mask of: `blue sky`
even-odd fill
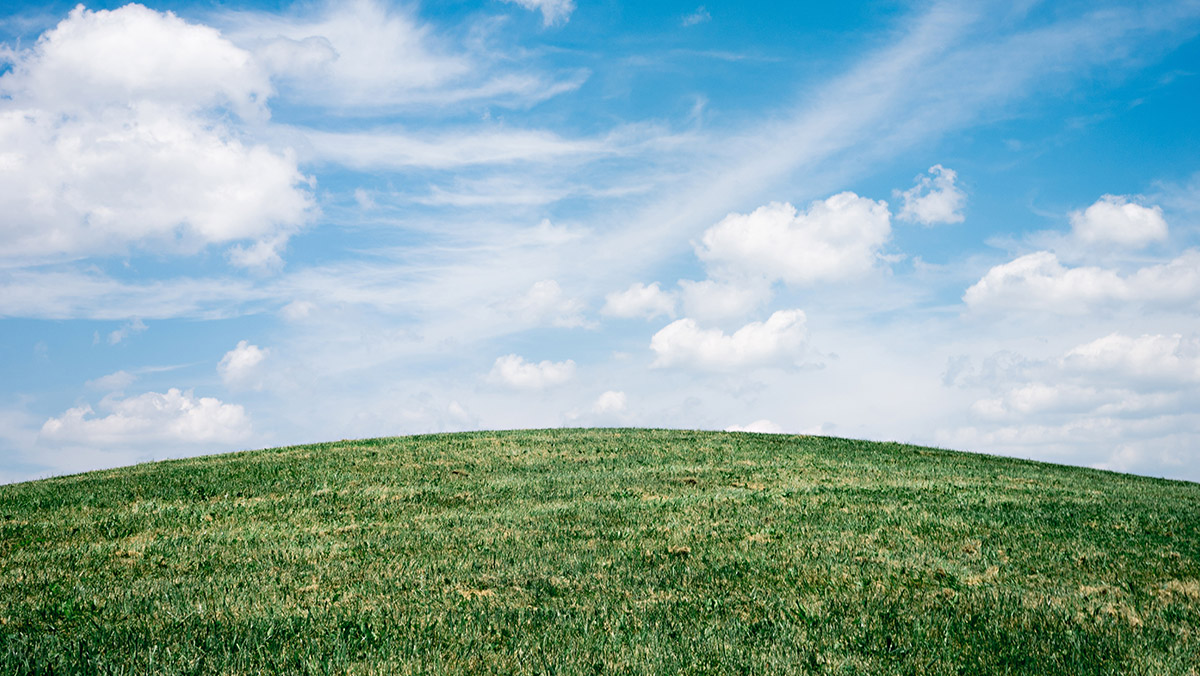
[[[346,438],[486,428],[616,425],[794,432],[901,441],[1193,480],[1200,469],[1200,3],[624,3],[617,0],[506,0],[405,3],[362,0],[337,3],[0,4],[0,481],[15,481],[170,457]]]

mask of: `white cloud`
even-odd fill
[[[711,21],[711,15],[703,5],[701,5],[694,11],[683,18],[682,23],[683,27],[688,27]]]
[[[362,188],[357,188],[354,192],[354,198],[359,207],[364,211],[373,209],[377,206],[375,201],[371,195],[367,191]]]
[[[567,296],[556,280],[542,280],[533,284],[527,292],[508,305],[508,309],[519,318],[527,322],[538,324],[548,324],[564,328],[587,327],[593,325],[581,314],[585,304],[578,299]]]
[[[855,277],[869,271],[878,259],[881,248],[890,238],[890,216],[886,202],[862,198],[851,192],[842,192],[823,201],[814,201],[806,212],[800,213],[789,203],[772,203],[749,214],[731,214],[705,232],[696,248],[697,255],[720,277],[765,277],[798,284]]]
[[[340,55],[327,38],[322,36],[312,35],[302,39],[292,39],[281,35],[257,45],[253,52],[257,61],[276,77],[284,79],[297,78],[314,78],[326,74],[332,64],[340,59]]]
[[[1141,248],[1153,242],[1165,240],[1168,234],[1168,228],[1163,216],[1161,206],[1145,207],[1128,201],[1128,197],[1107,194],[1083,211],[1073,211],[1070,216],[1073,234],[1080,241],[1090,244],[1112,244],[1124,247]]]
[[[195,252],[203,246],[249,240],[268,242],[276,249],[307,219],[313,200],[293,158],[263,146],[245,144],[227,125],[237,119],[259,123],[267,117],[265,103],[271,92],[270,82],[248,54],[222,38],[215,30],[133,4],[117,10],[92,12],[79,7],[29,49],[15,53],[12,70],[0,77],[0,184],[0,247],[5,256],[28,257],[120,253],[132,245],[174,252]]]
[[[123,390],[134,382],[138,377],[123,370],[119,370],[110,374],[86,382],[85,385],[89,388],[105,392],[118,391]]]
[[[957,12],[973,10],[941,4],[925,18],[911,17],[913,23],[904,22],[904,28],[914,25],[911,35],[906,41],[908,48],[873,54],[858,65],[848,66],[844,80],[822,89],[817,96],[803,98],[804,111],[798,111],[794,121],[772,127],[769,121],[765,121],[761,137],[729,153],[753,156],[751,161],[739,162],[734,157],[729,172],[721,171],[721,181],[711,180],[717,173],[710,164],[699,166],[685,178],[703,186],[694,193],[679,190],[663,191],[660,197],[663,208],[641,219],[634,213],[628,220],[630,227],[650,234],[645,241],[652,243],[671,241],[673,246],[622,247],[612,261],[643,272],[630,272],[627,268],[616,274],[609,273],[618,283],[599,281],[597,287],[603,291],[618,288],[650,268],[644,259],[678,255],[678,244],[700,233],[694,229],[697,222],[704,225],[716,223],[740,199],[753,192],[788,194],[779,191],[780,181],[786,181],[790,190],[802,189],[831,190],[830,186],[853,177],[857,166],[869,165],[920,146],[930,133],[959,128],[976,111],[994,109],[996,103],[1019,101],[1026,91],[1033,90],[1038,83],[1022,77],[1022,73],[1039,73],[1045,70],[1042,66],[1058,59],[1046,57],[1047,45],[1057,45],[1055,53],[1073,60],[1072,65],[1080,59],[1077,47],[1080,41],[1091,44],[1091,33],[1064,40],[1039,39],[1049,34],[1053,37],[1059,35],[1060,26],[1047,24],[1048,30],[1036,34],[1018,33],[1015,39],[979,41],[965,31],[956,31]],[[462,289],[476,281],[455,277],[452,284],[450,274],[426,265],[427,260],[437,255],[414,249],[415,274],[441,278],[425,287],[431,289],[444,284],[450,301],[437,294],[415,294],[410,291],[416,286],[409,282],[409,267],[399,272],[376,271],[369,295],[380,303],[381,313],[388,315],[377,320],[382,327],[398,312],[398,308],[419,307],[411,321],[405,316],[405,326],[432,336],[429,343],[449,335],[463,338],[469,351],[473,337],[469,330],[474,317],[466,316],[460,323],[468,331],[448,332],[433,321],[427,321],[426,306],[444,302],[444,315],[464,314],[463,309],[472,305],[460,301],[469,294]],[[340,276],[331,271],[322,275],[312,275],[295,283],[314,285],[325,282],[324,287],[310,298],[321,303],[322,314],[338,312],[341,308],[333,297],[347,297],[364,290],[366,275],[347,281],[348,288],[339,285]],[[713,425],[752,420],[760,416],[778,417],[770,410],[759,411],[728,412],[720,410],[727,399],[718,399],[720,387],[704,390],[697,388],[685,394],[703,400],[708,412],[717,411],[717,415],[708,415]],[[362,397],[353,402],[369,401],[389,388],[395,388],[395,374],[392,369],[377,368],[370,371],[361,368],[356,375],[343,375],[341,379],[363,389]],[[546,271],[534,273],[526,266],[514,266],[533,274],[524,283],[555,276],[568,288],[575,289],[570,277],[561,276],[555,265],[566,267],[582,258],[557,257],[567,261],[548,263]],[[227,299],[218,292],[211,297],[222,299],[203,306],[207,312],[237,312],[248,306],[244,293],[239,293],[235,300]],[[298,297],[272,291],[272,298],[249,306],[263,309],[273,309]],[[322,356],[336,362],[328,367],[330,371],[345,369],[345,362],[338,359],[343,343],[323,351]],[[617,226],[602,216],[594,222],[604,235],[595,240],[607,240],[610,228],[617,231]],[[944,87],[950,81],[954,95],[936,105],[928,105]],[[479,409],[489,422],[503,418],[494,415],[494,404],[479,402]],[[992,68],[984,71],[1000,77],[981,77],[970,66],[977,61]],[[347,325],[330,322],[325,335],[334,335]],[[812,419],[836,419],[844,424],[852,417],[830,414]],[[313,418],[329,422],[338,420],[338,415],[325,412]],[[511,397],[513,410],[521,407],[529,397]],[[1003,54],[1018,55],[1020,63],[990,57]],[[896,361],[900,362],[913,355],[896,347]],[[786,388],[772,391],[772,399],[786,399]],[[476,404],[469,393],[456,392],[462,402]],[[788,118],[789,110],[774,111],[772,119]],[[355,414],[352,406],[343,405],[338,412],[348,411],[347,421]],[[818,402],[826,395],[819,391],[805,396]],[[391,362],[400,371],[409,368],[398,359]],[[353,383],[359,374],[367,377],[370,383]],[[148,279],[143,287],[150,291],[157,283]],[[856,375],[871,374],[870,368],[860,368]],[[966,85],[967,92],[960,97],[958,85]],[[306,421],[310,426],[306,429],[319,429],[320,424]],[[12,298],[0,302],[8,304],[23,302]],[[310,334],[304,338],[315,344],[318,339]],[[901,131],[912,131],[912,137],[901,137]],[[504,392],[495,392],[496,399],[510,395]],[[618,205],[614,211],[626,212],[625,205]],[[1079,29],[1090,28],[1090,24],[1080,22]],[[801,387],[789,392],[802,394],[805,388]],[[970,58],[964,58],[963,50],[971,50]],[[525,289],[513,288],[511,296]],[[422,362],[419,354],[411,363]],[[750,206],[765,203],[765,197]],[[482,293],[490,303],[495,298]],[[766,318],[769,310],[755,318]],[[696,317],[691,312],[684,312],[683,316]],[[1032,47],[1032,52],[1019,48],[1023,46]],[[165,286],[179,286],[174,282],[167,282]],[[947,119],[946,125],[940,124],[944,115]],[[725,328],[731,331],[741,323]],[[1115,38],[1108,44],[1120,44]],[[160,299],[155,294],[151,299],[156,302]],[[887,423],[877,423],[882,430]],[[550,401],[559,397],[543,397]],[[881,404],[876,410],[888,408]],[[914,115],[914,109],[924,112]],[[547,403],[544,410],[555,404]],[[442,219],[430,218],[435,223]],[[968,77],[963,73],[976,73]]]
[[[1125,281],[1114,271],[1094,267],[1066,268],[1060,264],[1056,255],[1046,250],[1023,256],[989,270],[980,281],[968,288],[963,297],[967,305],[973,308],[993,306],[1034,309],[1054,309],[1084,313],[1089,312],[1089,305],[1106,302],[1125,294]]]
[[[289,88],[306,100],[332,105],[371,106],[395,102],[413,91],[441,86],[470,72],[471,64],[464,58],[444,53],[427,26],[420,25],[415,17],[400,9],[369,0],[354,0],[344,3],[329,3],[318,6],[318,12],[305,16],[284,16],[250,13],[234,13],[227,23],[233,40],[245,46]]]
[[[652,337],[650,346],[657,356],[652,365],[656,367],[669,367],[676,366],[718,371],[731,371],[769,365],[795,363],[803,352],[807,336],[804,313],[799,310],[781,310],[776,312],[765,322],[754,322],[743,326],[730,336],[718,329],[701,329],[692,318],[680,319],[663,328]]]
[[[462,405],[457,401],[451,401],[446,408],[446,412],[452,422],[458,425],[464,425],[472,427],[479,425],[477,417],[472,414]]]
[[[111,395],[102,399],[98,406],[109,414],[99,418],[89,404],[70,409],[60,416],[51,418],[43,424],[39,436],[40,441],[108,447],[126,444],[141,445],[158,442],[175,443],[230,443],[245,439],[251,434],[250,421],[242,406],[223,403],[216,398],[195,397],[192,392],[173,388],[164,393],[151,392],[123,399]]]
[[[161,14],[136,3],[114,10],[89,11],[80,5],[53,29],[42,35],[30,50],[18,51],[11,71],[0,80],[0,91],[26,105],[70,115],[90,113],[97,107],[118,106],[148,100],[185,110],[228,105],[244,118],[260,118],[266,115],[265,102],[271,91],[268,74],[257,67],[249,54],[233,45],[212,28],[186,22],[169,12]]]
[[[1177,478],[1194,481],[1200,479],[1200,474],[1196,470],[1198,458],[1194,448],[1195,431],[1200,423],[1200,417],[1193,415],[1128,419],[1100,416],[1078,416],[1051,424],[1026,423],[992,426],[967,426],[939,431],[935,441],[939,446],[1033,458],[1040,460],[1084,464],[1103,469]]]
[[[650,319],[660,316],[674,316],[675,312],[676,300],[673,294],[663,291],[657,281],[647,286],[641,282],[632,284],[626,291],[608,293],[605,298],[605,304],[600,312],[604,315],[625,318],[641,318]]]
[[[283,266],[283,260],[280,254],[285,245],[288,238],[286,234],[278,234],[270,237],[256,241],[248,246],[237,244],[229,248],[227,252],[227,257],[232,264],[238,267],[276,270]]]
[[[280,303],[289,296],[290,289],[279,293],[232,277],[208,278],[180,277],[157,280],[125,282],[92,270],[86,272],[45,269],[4,269],[0,266],[0,317],[31,317],[53,319],[84,318],[104,320],[123,320],[132,316],[151,318],[185,317],[209,319],[240,314],[247,302],[279,298]]]
[[[584,228],[553,224],[549,219],[544,219],[535,226],[524,230],[520,238],[526,244],[541,246],[558,246],[579,240],[587,235],[588,231]]]
[[[118,329],[111,332],[108,337],[108,343],[111,345],[116,345],[132,335],[143,332],[149,327],[139,318],[134,318]]]
[[[1095,267],[1064,268],[1054,253],[1047,251],[1036,252],[994,267],[964,293],[963,300],[971,309],[1004,309],[1018,311],[1045,311],[1063,314],[1085,314],[1100,306],[1121,302],[1133,302],[1164,305],[1194,306],[1200,293],[1200,250],[1189,250],[1167,263],[1144,267],[1124,277],[1117,270]]]
[[[239,389],[262,389],[262,364],[269,354],[269,350],[260,348],[254,344],[249,344],[247,340],[241,340],[234,349],[227,352],[218,363],[217,371],[226,386]]]
[[[725,428],[725,431],[734,432],[746,432],[761,433],[778,434],[783,433],[782,427],[775,423],[767,419],[761,419],[752,422],[746,425],[732,425]]]
[[[308,301],[297,300],[289,303],[280,309],[280,313],[287,321],[300,321],[308,317],[316,308],[315,304]]]
[[[1002,396],[978,400],[971,407],[972,412],[983,417],[995,419],[1006,419],[1016,416],[1043,415],[1052,413],[1065,414],[1088,412],[1096,408],[1105,398],[1104,394],[1094,388],[1057,383],[1030,382],[1012,388],[1004,392]]]
[[[1130,8],[1114,8],[1109,14],[1065,14],[1047,23],[1015,24],[998,33],[985,5],[939,3],[909,17],[896,41],[864,53],[852,66],[809,96],[797,97],[728,145],[687,171],[684,182],[623,220],[625,227],[611,231],[599,253],[606,260],[629,271],[643,270],[694,232],[696,222],[713,222],[748,195],[768,195],[806,185],[822,191],[832,190],[873,164],[886,164],[952,131],[967,128],[997,110],[1061,88],[1081,73],[1098,66],[1126,69],[1132,65],[1128,44],[1152,44],[1168,36],[1180,40],[1179,29],[1193,20],[1196,10],[1178,5],[1153,15]]]
[[[1055,357],[1038,360],[1009,355],[1003,359],[1014,366],[991,378],[964,378],[958,386],[984,392],[968,407],[969,425],[941,430],[937,442],[968,450],[1010,453],[1057,461],[1080,462],[1116,469],[1160,472],[1194,463],[1197,456],[1193,441],[1200,426],[1200,418],[1195,414],[1200,398],[1200,339],[1174,334],[1147,334],[1136,336],[1114,333],[1067,349]]]
[[[966,202],[966,194],[955,185],[957,173],[938,164],[929,169],[929,175],[918,176],[916,185],[902,193],[897,193],[903,198],[903,205],[897,217],[902,220],[920,223],[927,226],[962,222],[964,218],[962,211]]]
[[[1137,382],[1155,381],[1200,383],[1200,339],[1194,337],[1186,338],[1179,334],[1166,335],[1158,334],[1135,337],[1114,333],[1071,349],[1061,360],[1062,367],[1067,372],[1095,374]]]
[[[603,141],[584,139],[567,139],[549,131],[516,129],[496,129],[484,131],[462,130],[446,133],[415,135],[391,129],[375,129],[364,131],[325,131],[307,130],[300,133],[310,160],[333,162],[361,170],[422,168],[451,169],[494,164],[512,164],[520,162],[549,162],[613,154],[614,149]]]
[[[374,0],[310,4],[314,12],[296,4],[297,11],[285,16],[256,12],[229,12],[220,18],[232,40],[254,53],[255,59],[275,76],[284,97],[359,115],[400,107],[441,106],[485,98],[496,104],[530,104],[576,88],[587,78],[584,72],[575,72],[558,81],[519,66],[509,70],[497,71],[493,66],[520,60],[517,56],[492,53],[482,23],[464,46],[448,44],[433,26],[421,23],[412,6]],[[570,8],[566,2],[546,2],[544,17],[565,20]]]
[[[505,1],[517,4],[526,9],[533,11],[538,11],[542,13],[544,25],[548,26],[567,22],[575,7],[574,0],[506,0]]]
[[[592,408],[593,412],[597,414],[603,414],[620,413],[625,411],[627,407],[627,398],[625,393],[621,391],[606,391],[597,398]]]
[[[539,363],[528,362],[522,357],[515,354],[510,354],[497,358],[489,375],[489,380],[517,389],[538,390],[562,384],[570,380],[574,375],[576,366],[574,361],[553,362],[546,360]]]
[[[683,308],[686,315],[701,321],[717,321],[744,317],[755,312],[771,298],[771,283],[767,280],[760,277],[730,281],[701,280],[703,281],[683,280],[678,281],[681,291]]]

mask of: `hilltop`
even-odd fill
[[[481,673],[1196,674],[1200,658],[1200,485],[934,449],[822,437],[631,429],[590,429],[463,433],[327,443],[168,461],[0,487],[0,673]]]

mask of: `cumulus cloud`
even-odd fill
[[[574,0],[506,0],[506,2],[515,3],[526,9],[533,11],[538,11],[542,13],[544,25],[548,26],[567,22],[575,7]]]
[[[980,281],[968,288],[964,295],[964,301],[970,307],[999,306],[1018,308],[1036,306],[1040,309],[1055,309],[1085,313],[1091,304],[1102,303],[1125,294],[1125,282],[1115,271],[1093,267],[1067,268],[1060,264],[1056,255],[1046,250],[1022,256],[1008,263],[996,266],[989,270]]]
[[[650,319],[660,316],[674,316],[675,312],[676,300],[674,295],[661,289],[657,281],[647,286],[641,282],[632,284],[627,290],[606,294],[605,304],[601,310],[602,315],[626,318],[641,318]]]
[[[938,164],[930,168],[927,175],[918,176],[916,185],[902,193],[896,192],[903,200],[902,208],[897,216],[901,220],[920,223],[927,226],[962,222],[964,218],[962,211],[966,202],[966,194],[955,185],[957,173]]]
[[[825,200],[813,202],[806,212],[800,213],[789,203],[771,203],[748,214],[731,214],[705,232],[696,248],[697,255],[710,268],[710,275],[727,278],[763,276],[793,284],[809,284],[820,281],[852,278],[870,270],[879,258],[880,250],[890,237],[890,215],[886,202],[862,198],[851,192],[843,192]]]
[[[621,391],[606,391],[599,396],[593,405],[592,409],[594,413],[601,414],[605,414],[620,413],[625,411],[627,407],[627,398],[625,393]]]
[[[26,104],[71,115],[87,113],[97,106],[120,105],[150,99],[160,104],[188,110],[228,104],[242,117],[259,118],[266,116],[265,102],[271,91],[268,74],[257,67],[246,51],[238,48],[209,27],[188,23],[169,12],[163,14],[134,3],[116,10],[89,11],[80,5],[53,29],[42,35],[31,49],[14,53],[15,61],[0,83],[0,90]]]
[[[1085,210],[1071,212],[1070,219],[1073,234],[1079,241],[1089,244],[1110,244],[1130,248],[1140,248],[1154,242],[1167,239],[1168,229],[1161,208],[1157,206],[1147,207],[1129,202],[1129,197],[1106,194]]]
[[[11,54],[12,68],[0,78],[0,213],[0,250],[17,257],[119,253],[133,245],[173,252],[193,252],[207,245],[242,241],[267,242],[276,250],[306,220],[314,202],[292,156],[242,141],[227,125],[237,119],[259,123],[267,117],[266,101],[272,92],[267,74],[257,67],[250,54],[224,39],[217,31],[133,4],[114,11],[88,11],[81,6],[29,48]]]
[[[569,359],[561,362],[553,362],[546,360],[539,363],[527,362],[522,356],[510,354],[497,358],[489,375],[490,381],[517,389],[538,390],[563,384],[570,380],[574,375],[576,368],[575,362]]]
[[[567,296],[556,281],[547,279],[534,283],[527,292],[508,305],[508,309],[519,318],[535,324],[547,324],[565,328],[583,327],[592,325],[582,314],[584,305],[581,300]]]
[[[1117,270],[1090,266],[1070,268],[1063,266],[1054,253],[1047,251],[1036,252],[992,268],[976,283],[967,289],[963,297],[964,302],[973,309],[1004,309],[1020,311],[1045,311],[1063,314],[1085,314],[1099,307],[1119,302],[1133,302],[1161,305],[1195,306],[1200,290],[1200,250],[1189,250],[1169,262],[1140,268],[1131,274],[1122,275]]]
[[[246,439],[251,433],[250,420],[242,406],[224,403],[215,398],[197,397],[191,392],[172,388],[165,393],[149,392],[129,398],[105,397],[99,404],[100,409],[108,414],[100,417],[89,404],[70,409],[60,416],[48,419],[42,426],[38,439],[46,442],[80,444],[90,446],[109,447],[126,444],[139,445],[158,442],[175,443],[230,443]]]
[[[746,425],[732,425],[725,428],[725,431],[734,432],[747,432],[776,434],[783,433],[782,427],[775,423],[767,419],[761,419],[752,422]]]
[[[262,389],[262,364],[269,354],[269,350],[260,348],[254,344],[249,344],[247,340],[240,340],[234,349],[227,352],[218,363],[217,371],[226,386],[238,389]]]
[[[691,318],[680,319],[663,328],[652,337],[650,347],[657,355],[652,367],[686,367],[716,371],[731,371],[769,365],[795,363],[803,352],[807,336],[805,314],[799,310],[781,310],[776,312],[765,322],[751,322],[729,335],[718,329],[703,329]]]

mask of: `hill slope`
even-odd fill
[[[1087,673],[1194,674],[1200,661],[1200,485],[897,445],[811,437],[627,429],[472,433],[340,442],[166,462],[0,487],[0,672],[377,673]]]

